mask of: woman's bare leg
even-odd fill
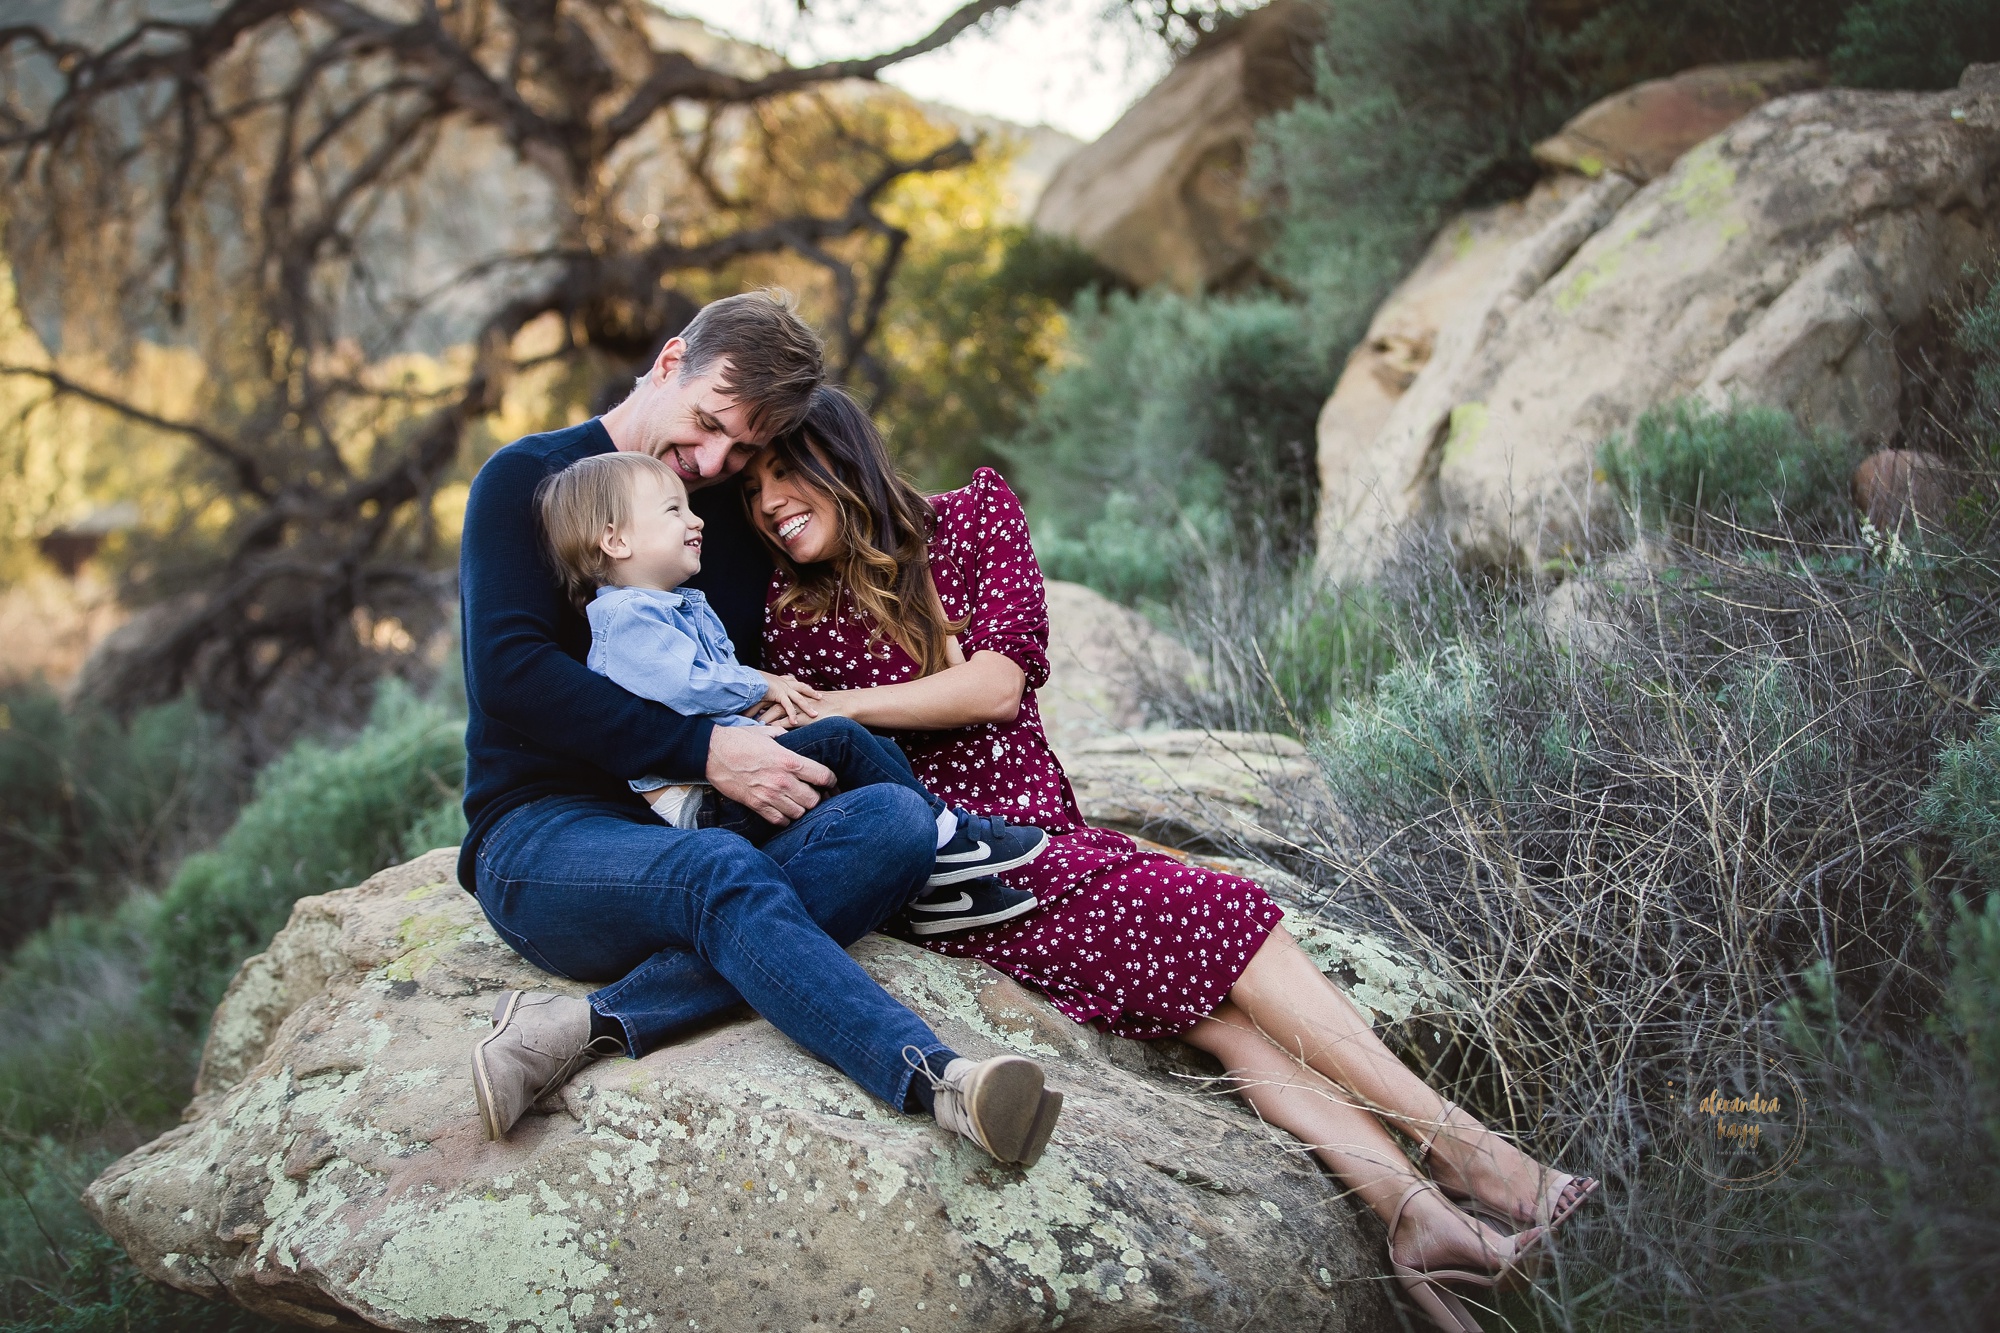
[[[1202,1020],[1182,1038],[1219,1059],[1241,1095],[1265,1121],[1288,1132],[1305,1144],[1387,1224],[1403,1193],[1420,1177],[1376,1116],[1325,1077],[1275,1046],[1238,1007],[1225,1000],[1210,1017]],[[1510,1241],[1465,1215],[1434,1190],[1414,1197],[1404,1212],[1400,1235],[1389,1238],[1395,1259],[1416,1268],[1459,1267],[1477,1271],[1496,1268],[1496,1257],[1510,1253]]]
[[[1543,1168],[1501,1136],[1480,1131],[1477,1120],[1459,1110],[1446,1122],[1445,1101],[1379,1040],[1365,1016],[1280,926],[1274,928],[1231,990],[1229,999],[1255,1028],[1288,1054],[1354,1095],[1353,1099],[1419,1142],[1438,1130],[1427,1164],[1441,1183],[1471,1194],[1521,1219],[1534,1217]]]

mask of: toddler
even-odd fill
[[[938,861],[924,891],[904,909],[903,932],[916,935],[940,935],[989,926],[1021,916],[1039,905],[1033,894],[1008,887],[993,875],[1031,862],[1049,845],[1046,831],[947,807],[918,782],[901,748],[845,717],[812,720],[804,704],[821,696],[794,678],[741,666],[721,622],[700,591],[680,587],[700,569],[702,520],[691,511],[683,482],[669,466],[648,454],[615,451],[582,459],[544,481],[536,494],[544,536],[557,571],[588,618],[593,633],[587,666],[630,691],[685,714],[713,717],[719,725],[760,726],[756,715],[779,711],[790,730],[771,729],[780,746],[827,766],[844,789],[891,782],[922,795],[937,819]],[[706,784],[672,784],[650,775],[630,781],[661,819],[679,828],[718,827],[761,844],[780,830]]]

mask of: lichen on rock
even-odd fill
[[[149,1277],[311,1326],[500,1332],[837,1326],[863,1330],[1143,1329],[1245,1325],[1338,1331],[1389,1328],[1395,1318],[1380,1276],[1380,1229],[1290,1141],[1205,1085],[1127,1052],[1141,1048],[1076,1026],[998,972],[877,937],[855,947],[857,959],[965,1053],[1029,1052],[1069,1098],[1054,1145],[1033,1171],[1002,1167],[925,1118],[892,1113],[757,1019],[731,1020],[647,1056],[592,1064],[501,1144],[485,1141],[475,1115],[466,1060],[502,987],[580,987],[540,975],[494,938],[439,851],[341,892],[303,900],[266,953],[246,963],[218,1013],[190,1121],[114,1164],[88,1191],[90,1207]]]

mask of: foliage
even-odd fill
[[[11,1019],[0,1035],[0,1318],[8,1328],[91,1333],[168,1327],[245,1333],[270,1326],[236,1308],[169,1291],[140,1278],[82,1211],[77,1194],[113,1156],[172,1125],[192,1083],[207,1014],[238,962],[269,939],[299,894],[339,888],[396,859],[455,841],[465,828],[457,791],[462,765],[462,718],[447,690],[426,702],[393,680],[381,685],[372,722],[344,745],[302,741],[258,778],[255,797],[215,849],[188,858],[165,896],[136,893],[109,910],[63,915],[25,940],[0,966],[0,1006]],[[86,788],[135,755],[129,748],[94,751],[91,763],[79,762],[75,747],[67,759]],[[105,805],[106,838],[136,838],[116,821],[131,808]]]
[[[1923,1032],[1884,1031],[1844,1000],[1826,968],[1805,975],[1799,996],[1783,1005],[1783,1028],[1805,1069],[1814,1125],[1801,1160],[1788,1177],[1779,1222],[1748,1246],[1740,1302],[1750,1326],[1777,1320],[1804,1329],[1984,1330],[2000,1297],[2000,1270],[1993,1262],[2000,1229],[2000,1066],[1993,1063],[1995,1031],[2000,1029],[2000,895],[1977,906],[1953,897],[1942,957],[1925,960],[1944,978],[1941,1004]],[[1870,1281],[1854,1284],[1851,1274],[1866,1270]]]
[[[255,796],[214,849],[189,857],[162,898],[152,937],[150,996],[179,1022],[196,1028],[217,1002],[237,964],[283,925],[296,898],[345,887],[397,860],[418,832],[424,840],[444,835],[451,818],[438,807],[454,802],[463,774],[462,718],[416,697],[398,681],[383,682],[369,726],[342,748],[304,740],[258,777]]]
[[[1788,413],[1773,408],[1739,408],[1718,412],[1686,399],[1646,411],[1628,439],[1615,436],[1600,448],[1598,463],[1640,525],[1689,533],[1700,515],[1711,515],[1753,530],[1767,528],[1782,515],[1799,521],[1828,522],[1845,511],[1848,476],[1855,461],[1850,445],[1830,433],[1803,429]]]
[[[1996,1147],[2000,1147],[2000,894],[1988,893],[1979,906],[1956,900],[1948,945],[1954,961],[1946,993],[1942,1022],[1952,1038],[1962,1045],[1979,1093],[1985,1126]]]
[[[1455,643],[1418,661],[1406,661],[1379,678],[1371,696],[1345,705],[1317,735],[1315,749],[1333,792],[1379,819],[1408,822],[1465,801],[1487,803],[1519,795],[1521,744],[1498,727],[1492,672],[1476,647]]]
[[[1672,498],[1677,521],[1613,564],[1571,572],[1605,634],[1583,642],[1561,628],[1540,586],[1467,574],[1448,548],[1415,535],[1366,594],[1397,661],[1308,730],[1327,793],[1284,863],[1347,919],[1358,915],[1451,978],[1465,998],[1455,1041],[1409,1053],[1449,1095],[1525,1140],[1539,1157],[1604,1178],[1603,1194],[1564,1228],[1561,1262],[1532,1298],[1506,1308],[1518,1327],[1976,1329],[1990,1324],[2000,1209],[2000,894],[1979,901],[2000,871],[2000,738],[1992,664],[2000,660],[2000,468],[1977,387],[2000,361],[1989,292],[1948,329],[1962,357],[1929,359],[1905,429],[1952,461],[1964,495],[1917,555],[1883,556],[1815,504],[1809,484],[1823,447],[1787,420],[1666,410],[1623,450],[1632,484]],[[1718,1067],[1794,1070],[1811,1108],[1804,1158],[1772,1189],[1729,1188],[1684,1165],[1688,1115],[1677,1087]],[[1229,587],[1202,587],[1203,601],[1229,600]],[[1975,905],[1946,915],[1954,893]]]
[[[1429,0],[1420,4],[1327,3],[1315,93],[1262,123],[1255,175],[1285,201],[1271,264],[1302,293],[1315,346],[1328,358],[1340,357],[1361,335],[1373,310],[1451,211],[1524,193],[1537,175],[1528,150],[1580,104],[1584,94],[1538,26],[1533,0]]]
[[[933,49],[1016,0],[972,0],[894,51],[804,69],[699,35],[640,0],[576,0],[572,23],[485,0],[438,13],[313,0],[275,8],[254,0],[219,0],[188,16],[150,4],[86,13],[59,6],[0,30],[0,99],[8,180],[6,244],[34,338],[0,328],[0,451],[75,470],[85,464],[51,443],[75,413],[172,460],[171,484],[139,492],[143,522],[122,565],[128,603],[159,603],[138,649],[103,661],[92,682],[121,707],[163,701],[194,685],[206,705],[233,717],[255,712],[273,690],[320,691],[324,676],[367,679],[441,633],[451,560],[449,500],[505,422],[562,420],[630,377],[706,298],[775,279],[805,288],[806,310],[828,331],[837,374],[871,383],[887,284],[910,236],[883,212],[899,179],[967,164],[973,148],[902,95],[867,86],[886,68]],[[189,369],[164,395],[126,373],[168,347]],[[66,517],[0,511],[12,529]]]
[[[1831,61],[1835,75],[1841,83],[1862,87],[1928,89],[1953,87],[1967,64],[2000,60],[2000,12],[1987,0],[1859,0],[1842,17]]]
[[[1408,600],[1393,567],[1379,591],[1406,655],[1364,695],[1350,697],[1311,738],[1330,797],[1291,868],[1444,970],[1468,995],[1462,1047],[1436,1056],[1447,1094],[1531,1140],[1539,1155],[1608,1179],[1601,1203],[1569,1225],[1556,1301],[1523,1316],[1545,1327],[1771,1327],[1759,1289],[1790,1271],[1783,1247],[1803,1235],[1828,1244],[1857,1223],[1796,1210],[1803,1183],[1761,1193],[1710,1186],[1668,1150],[1686,1130],[1668,1081],[1723,1060],[1797,1059],[1770,1018],[1805,970],[1826,959],[1845,1003],[1874,1030],[1912,1034],[1940,1001],[1943,971],[1925,958],[1925,911],[1906,859],[1936,846],[1915,811],[1935,754],[1966,736],[1966,712],[1939,697],[1975,689],[1982,654],[2000,646],[2000,615],[1978,606],[2000,582],[2000,568],[1884,567],[1854,556],[1775,562],[1717,540],[1700,550],[1660,540],[1650,570],[1595,578],[1616,636],[1583,652],[1548,634],[1523,593],[1463,581],[1455,610]],[[1991,1233],[1992,1209],[1933,1170],[1920,1184],[1939,1207],[1966,1205],[1967,1235]],[[1943,1129],[1909,1149],[1876,1146],[1883,1173],[1948,1141]],[[1799,1166],[1838,1194],[1870,1168]],[[1836,1109],[1831,1130],[1872,1142],[1868,1122]]]
[[[1315,423],[1330,371],[1311,349],[1294,308],[1273,297],[1204,299],[1156,291],[1140,296],[1084,294],[1071,310],[1072,352],[1052,368],[1023,431],[1002,449],[1036,519],[1038,551],[1051,575],[1089,582],[1115,596],[1162,595],[1177,584],[1181,567],[1205,544],[1264,548],[1288,565],[1305,543],[1316,495]]]
[[[1953,852],[1990,886],[2000,887],[2000,714],[1983,719],[1974,735],[1945,751],[1939,760],[1937,777],[1926,789],[1918,811],[1928,826],[1950,840]]]
[[[57,910],[100,910],[114,905],[132,886],[149,882],[196,839],[211,836],[233,807],[242,783],[239,763],[217,720],[202,713],[187,699],[146,709],[126,721],[88,705],[66,713],[52,692],[38,683],[0,689],[0,902],[0,951],[10,948]]]
[[[1153,719],[1185,727],[1278,732],[1298,736],[1326,723],[1343,700],[1366,691],[1378,676],[1396,663],[1398,627],[1390,609],[1370,587],[1344,587],[1317,573],[1308,559],[1291,566],[1266,553],[1255,551],[1193,560],[1182,568],[1174,601],[1148,605],[1148,612],[1193,653],[1192,674],[1163,661],[1141,663]]]
[[[1013,155],[984,151],[970,169],[907,182],[888,212],[911,233],[909,249],[890,286],[880,337],[883,391],[872,408],[887,427],[896,460],[929,489],[947,489],[965,484],[975,467],[999,461],[991,442],[1011,436],[1033,403],[1040,374],[1060,346],[1064,307],[1085,289],[1114,287],[1117,281],[1085,252],[1063,238],[995,220],[1003,199],[998,174]]]
[[[1989,448],[1996,442],[1995,431],[2000,428],[2000,282],[1996,284],[1962,313],[1953,334],[1954,349],[1971,360],[1970,384],[1962,408],[1967,419],[1966,425],[1980,434],[1982,444]]]
[[[62,917],[17,948],[0,973],[0,1000],[13,1020],[0,1042],[0,1137],[58,1135],[67,1141],[107,1134],[119,1137],[173,1121],[192,1082],[196,1052],[189,1036],[141,995],[157,899],[141,895],[110,915]]]
[[[184,1333],[276,1333],[282,1326],[231,1305],[181,1293],[140,1279],[116,1243],[97,1229],[80,1206],[80,1191],[113,1157],[106,1149],[73,1149],[48,1138],[0,1147],[0,1252],[0,1316],[11,1333],[148,1333],[169,1329]]]

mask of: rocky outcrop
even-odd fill
[[[1404,523],[1421,505],[1420,483],[1394,456],[1379,456],[1372,447],[1394,408],[1435,354],[1440,331],[1460,323],[1466,312],[1481,303],[1521,242],[1538,234],[1590,184],[1583,176],[1563,174],[1541,182],[1526,198],[1462,214],[1440,232],[1412,272],[1402,280],[1373,316],[1367,333],[1351,354],[1317,421],[1317,461],[1320,479],[1317,543],[1322,565],[1344,569],[1343,549],[1350,545],[1371,551],[1387,539],[1383,529]]]
[[[1069,1100],[1052,1148],[1033,1171],[1003,1169],[926,1119],[893,1114],[747,1015],[648,1055],[592,1065],[501,1145],[484,1141],[474,1113],[466,1055],[505,986],[574,986],[537,973],[494,938],[440,850],[342,892],[301,900],[267,953],[245,964],[217,1014],[186,1124],[114,1164],[89,1188],[87,1204],[148,1277],[308,1325],[429,1330],[789,1329],[836,1326],[858,1330],[1269,1328],[1366,1331],[1397,1326],[1381,1274],[1381,1233],[1292,1143],[1185,1075],[1201,1072],[1174,1043],[1125,1043],[1076,1026],[998,973],[876,937],[854,949],[866,967],[969,1055],[1022,1050],[1042,1060]],[[1307,946],[1386,1022],[1418,1017],[1444,1003],[1441,984],[1363,932],[1294,915]]]
[[[1067,773],[1080,807],[1090,823],[1178,846],[1283,850],[1309,835],[1298,812],[1324,806],[1317,768],[1297,740],[1269,733],[1148,730],[1143,698],[1149,682],[1199,679],[1201,666],[1184,646],[1148,623],[1144,617],[1081,585],[1050,580],[1047,587],[1050,622],[1050,678],[1035,696],[1045,730]]]
[[[1552,170],[1574,172],[1593,178],[1610,169],[1643,184],[1665,173],[1688,151],[1775,97],[1819,87],[1826,82],[1827,70],[1818,61],[1786,60],[1695,67],[1670,77],[1643,82],[1591,105],[1533,150],[1537,161]]]
[[[1233,285],[1250,275],[1261,243],[1256,221],[1259,207],[1244,191],[1249,148],[1257,120],[1286,105],[1310,87],[1317,20],[1310,5],[1297,0],[1277,0],[1202,42],[1098,139],[1065,161],[1043,193],[1032,218],[1036,227],[1074,240],[1109,268],[1141,287],[1163,282],[1188,293]]]
[[[1039,714],[1052,747],[1067,764],[1082,742],[1137,730],[1147,722],[1142,695],[1147,681],[1185,679],[1197,671],[1192,655],[1175,640],[1153,627],[1144,617],[1082,584],[1051,580],[1046,583],[1050,629],[1048,681],[1035,693]]]
[[[1448,223],[1375,314],[1366,335],[1352,353],[1318,420],[1317,456],[1321,487],[1317,542],[1322,566],[1339,574],[1370,569],[1394,534],[1426,510],[1432,476],[1409,458],[1407,448],[1375,447],[1391,413],[1438,349],[1442,329],[1476,327],[1490,315],[1501,293],[1517,301],[1580,243],[1577,218],[1551,230],[1569,206],[1608,171],[1640,184],[1668,170],[1685,152],[1773,97],[1823,82],[1824,71],[1811,62],[1786,61],[1703,67],[1640,85],[1594,104],[1535,150],[1538,161],[1553,171],[1523,199],[1467,212]],[[1626,189],[1615,182],[1601,188],[1586,210],[1599,226],[1605,196],[1622,202]],[[1454,352],[1462,350],[1463,332],[1450,340]]]
[[[1905,532],[1917,525],[1936,524],[1949,512],[1958,495],[1966,493],[1965,481],[1941,456],[1922,450],[1879,450],[1861,461],[1851,479],[1851,500],[1881,534]]]
[[[1274,734],[1187,729],[1133,733],[1088,741],[1074,747],[1064,764],[1080,807],[1090,823],[1180,845],[1254,848],[1271,852],[1310,842],[1312,835],[1300,812],[1328,808],[1317,766],[1297,740]]]
[[[1438,333],[1435,351],[1348,470],[1359,482],[1322,500],[1352,518],[1323,525],[1322,563],[1338,574],[1367,574],[1387,556],[1398,533],[1415,522],[1436,522],[1470,561],[1518,567],[1603,546],[1619,533],[1614,504],[1594,473],[1597,446],[1650,407],[1687,394],[1713,403],[1773,405],[1866,442],[1880,442],[1896,430],[1902,391],[1894,335],[1956,289],[1964,264],[1988,258],[2000,236],[2000,95],[1977,66],[1959,91],[1928,94],[1828,90],[1773,100],[1683,157],[1667,174],[1645,186],[1609,169],[1504,258],[1480,292]]]

